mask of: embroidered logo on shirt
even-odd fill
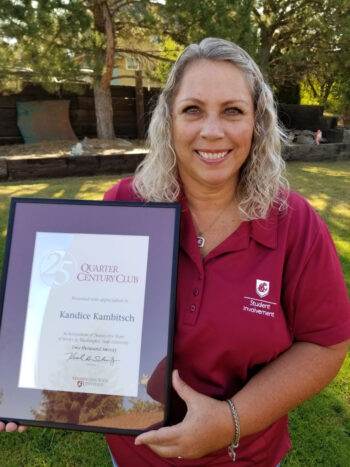
[[[259,280],[257,278],[256,283],[256,292],[260,297],[264,297],[268,295],[269,293],[270,287],[270,283],[269,281]]]
[[[277,303],[260,299],[245,296],[244,299],[246,300],[243,306],[243,311],[262,316],[271,318],[275,318],[275,310],[274,312]]]

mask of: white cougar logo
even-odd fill
[[[268,295],[270,287],[270,282],[268,281],[260,280],[256,280],[256,290],[257,294],[261,297],[264,297]]]

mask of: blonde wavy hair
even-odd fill
[[[275,103],[271,89],[266,83],[260,70],[248,53],[235,44],[222,39],[212,38],[206,38],[198,44],[192,44],[185,49],[177,60],[160,95],[152,116],[148,132],[149,153],[137,168],[133,182],[133,189],[142,198],[147,201],[168,202],[178,201],[181,190],[180,181],[177,169],[176,155],[172,143],[172,124],[171,111],[173,102],[181,84],[181,80],[189,64],[199,60],[226,61],[232,63],[245,73],[254,101],[255,113],[253,139],[249,155],[241,168],[236,193],[241,213],[245,219],[249,220],[261,218],[265,218],[272,205],[276,204],[281,209],[286,206],[287,192],[283,187],[288,188],[288,183],[284,176],[285,164],[281,156],[281,142],[285,140],[285,135],[278,123]]]

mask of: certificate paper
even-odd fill
[[[147,268],[149,237],[138,235],[113,235],[47,232],[37,232],[35,242],[18,387],[138,397],[139,370]]]

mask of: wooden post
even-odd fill
[[[135,73],[136,82],[135,85],[136,108],[137,130],[137,136],[139,139],[143,139],[145,135],[145,129],[144,106],[144,101],[142,81],[142,71],[138,69]]]

